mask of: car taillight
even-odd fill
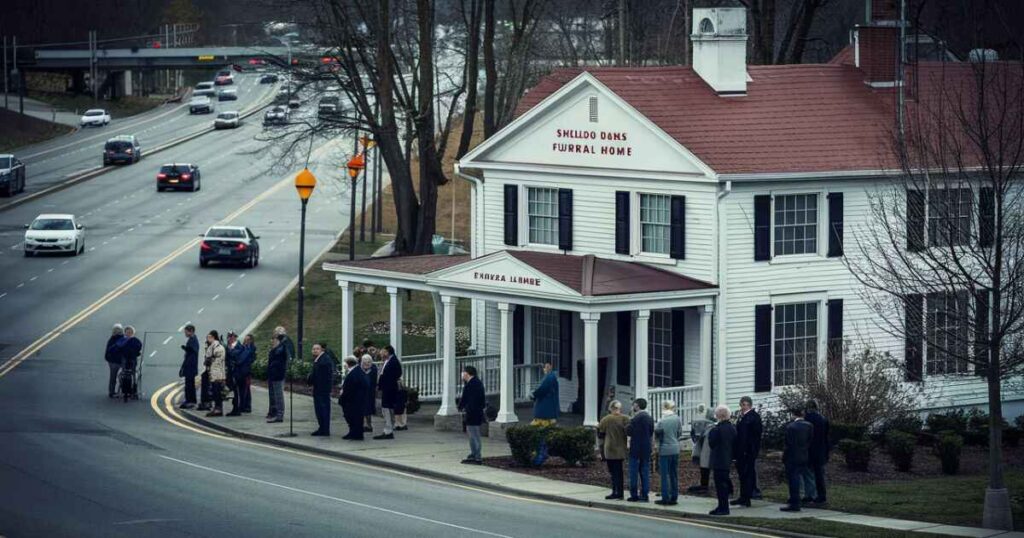
[[[187,180],[191,178],[191,175],[186,173],[181,175],[181,179],[186,180]]]
[[[247,246],[245,243],[240,243],[236,246],[236,250],[241,251],[242,251],[246,250]]]
[[[158,179],[165,179],[167,176],[167,174],[163,173],[159,173],[157,176]]]
[[[129,148],[129,149],[126,150],[127,155],[128,154],[132,154],[133,150]]]
[[[202,241],[200,246],[201,250],[212,250],[212,247],[209,245],[204,241]]]

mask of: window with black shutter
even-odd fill
[[[828,219],[829,224],[828,229],[828,246],[827,257],[839,257],[843,256],[843,219],[844,201],[842,192],[832,192],[828,194],[828,208],[829,212]]]
[[[828,375],[833,376],[840,375],[842,371],[843,357],[843,299],[832,299],[827,302],[827,359]]]
[[[558,233],[559,249],[568,251],[573,249],[573,228],[572,224],[573,218],[573,191],[570,189],[558,189],[558,216],[559,220],[558,229]]]
[[[919,294],[912,294],[904,297],[903,303],[904,309],[904,316],[905,380],[914,382],[922,381],[924,332],[923,323],[923,296]]]
[[[925,192],[918,190],[911,190],[907,189],[907,196],[906,219],[906,230],[907,250],[913,252],[918,252],[925,248],[925,214],[926,216]]]
[[[987,376],[989,360],[990,338],[989,330],[991,305],[990,302],[990,290],[986,288],[975,290],[974,297],[975,301],[974,346],[975,373],[980,376]]]
[[[559,315],[561,346],[561,353],[558,362],[559,377],[571,380],[572,378],[574,365],[573,354],[573,319],[574,313],[570,311],[559,311]]]
[[[989,187],[982,187],[979,192],[979,246],[985,248],[993,246],[994,241],[995,221],[995,197],[994,190]]]
[[[772,306],[768,304],[755,306],[755,357],[754,392],[763,392],[770,391],[772,387]]]
[[[513,364],[519,365],[525,363],[524,350],[524,332],[525,326],[524,307],[518,304],[512,312],[513,320]]]
[[[518,246],[518,216],[519,212],[518,201],[518,197],[519,189],[517,185],[504,185],[504,244],[512,246]]]
[[[615,252],[619,254],[630,254],[630,193],[626,191],[617,191],[615,201],[616,205],[615,214]]]
[[[632,316],[631,312],[618,312],[616,317],[617,335],[616,368],[616,384],[621,385],[628,386],[632,384],[631,376],[633,355],[631,335],[632,331]]]
[[[675,259],[685,259],[685,204],[686,200],[685,196],[672,195],[671,200],[671,211],[670,224],[671,228],[670,237],[670,256]]]
[[[671,323],[672,331],[672,356],[671,379],[671,386],[678,387],[685,385],[685,358],[684,349],[685,327],[685,311],[681,309],[676,309],[672,311],[672,319]]]
[[[765,261],[771,259],[770,244],[771,204],[771,197],[768,195],[756,195],[754,198],[754,261]]]

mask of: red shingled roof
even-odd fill
[[[469,255],[420,255],[418,256],[402,256],[371,258],[359,260],[331,262],[327,265],[337,265],[349,267],[355,267],[375,270],[417,275],[423,275],[462,263],[470,260]]]
[[[676,273],[639,263],[605,259],[589,255],[584,256],[531,251],[506,251],[512,256],[585,296],[597,296],[706,289],[715,288],[711,284]]]

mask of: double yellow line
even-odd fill
[[[123,283],[36,340],[12,357],[0,367],[0,379],[63,334],[67,332],[108,304],[122,295],[148,277],[170,263],[178,257],[196,246],[200,242],[200,238],[194,238]],[[286,185],[293,183],[291,177],[279,182],[250,201],[216,224],[227,224]]]

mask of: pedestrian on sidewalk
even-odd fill
[[[694,494],[706,494],[709,490],[711,449],[707,446],[707,434],[714,423],[713,412],[703,404],[698,404],[696,416],[691,423],[690,438],[693,446],[692,453],[692,463],[699,469],[700,477],[699,484],[688,487],[688,492]]]
[[[363,423],[368,403],[369,381],[358,361],[354,356],[344,358],[345,372],[339,400],[348,428],[348,432],[342,439],[364,441],[364,428]]]
[[[381,409],[384,421],[383,433],[374,437],[374,439],[383,440],[394,439],[394,408],[396,403],[399,379],[402,375],[401,363],[392,346],[388,345],[384,347],[387,357],[381,367],[378,379],[378,384],[381,394]]]
[[[804,501],[808,501],[818,505],[823,505],[827,503],[825,472],[825,468],[830,458],[829,434],[830,426],[828,419],[819,413],[817,404],[815,400],[808,400],[806,404],[805,420],[813,426],[813,435],[810,447],[808,468],[804,475],[805,497]]]
[[[186,338],[186,343],[180,346],[184,353],[183,361],[179,371],[179,377],[182,377],[184,381],[184,401],[180,409],[189,409],[195,407],[197,402],[196,394],[195,377],[199,375],[198,368],[198,361],[199,345],[198,340],[195,334],[195,328],[193,324],[189,324],[184,327],[184,334]]]
[[[210,379],[213,407],[205,416],[211,417],[223,416],[223,395],[227,374],[225,349],[219,338],[217,330],[211,330],[207,336],[207,343],[204,355],[206,360],[209,364],[208,374]]]
[[[372,354],[355,355],[360,358],[360,367],[367,383],[367,402],[365,407],[364,426],[364,432],[373,432],[372,418],[376,411],[377,388],[378,376],[378,368],[374,362],[375,358],[383,354],[383,350],[378,350],[376,355]]]
[[[753,408],[752,399],[748,396],[742,396],[739,402],[741,416],[736,426],[737,435],[736,444],[736,466],[740,483],[740,496],[731,502],[730,505],[750,507],[756,484],[756,461],[760,454],[762,431],[762,422],[759,414]]]
[[[312,354],[314,358],[312,371],[308,379],[313,388],[313,400],[316,419],[318,423],[318,429],[310,434],[314,436],[330,436],[330,417],[331,405],[330,398],[334,383],[333,375],[334,371],[334,365],[329,355],[325,353],[326,346],[322,343],[317,343],[312,346]]]
[[[237,403],[238,397],[235,382],[235,370],[238,357],[242,350],[241,342],[238,339],[237,333],[233,330],[229,329],[226,336],[227,340],[224,345],[225,349],[226,380],[225,384],[227,388],[232,394],[232,413],[228,413],[229,417],[238,408]]]
[[[108,365],[109,372],[108,385],[108,398],[116,398],[116,387],[117,377],[121,367],[121,361],[120,356],[116,351],[114,347],[117,342],[123,337],[124,332],[121,324],[117,323],[113,325],[111,335],[107,341],[105,349],[104,358]]]
[[[718,506],[708,514],[713,516],[730,515],[729,498],[733,490],[733,484],[730,477],[730,471],[734,456],[734,448],[737,437],[736,427],[730,421],[731,413],[728,407],[720,404],[714,411],[714,417],[718,422],[707,432],[707,445],[711,452],[710,457],[710,464],[713,474]]]
[[[288,365],[294,354],[294,347],[287,335],[284,327],[279,326],[274,329],[272,344],[268,357],[267,375],[268,381],[268,391],[270,400],[267,418],[267,423],[282,423],[285,411],[285,403],[283,389]]]
[[[209,347],[209,339],[207,338],[204,349],[203,371],[200,377],[200,403],[197,410],[210,412],[212,409],[212,391],[210,377],[211,358],[206,355],[206,351]]]
[[[248,334],[237,348],[234,359],[233,382],[234,388],[232,404],[232,410],[229,416],[239,416],[243,413],[251,413],[251,367],[256,355],[255,341],[252,334]]]
[[[408,400],[408,388],[401,378],[398,383],[398,392],[396,393],[396,397],[394,410],[395,416],[395,431],[403,431],[408,430],[407,421],[406,407]]]
[[[652,447],[652,439],[654,431],[654,422],[647,410],[647,400],[638,397],[633,404],[633,416],[626,428],[626,432],[630,440],[629,447],[629,475],[631,495],[626,500],[630,502],[649,502],[650,480],[650,470]]]
[[[612,490],[611,494],[604,498],[611,500],[622,500],[624,496],[624,485],[623,462],[627,456],[627,439],[626,428],[630,420],[622,412],[622,403],[617,400],[612,400],[609,405],[609,414],[602,418],[598,426],[598,436],[601,441],[600,452],[601,459],[605,461],[609,473]]]
[[[809,462],[809,452],[813,435],[813,426],[804,419],[804,410],[800,408],[795,408],[790,410],[794,420],[785,427],[785,446],[783,454],[783,458],[789,493],[788,504],[779,509],[785,512],[797,512],[801,510],[800,501],[800,488],[802,479]]]
[[[540,383],[530,396],[534,399],[533,419],[530,425],[539,426],[554,426],[557,422],[559,411],[559,393],[557,373],[554,372],[552,364],[548,362],[542,366],[544,375]]]
[[[679,440],[682,435],[682,421],[676,413],[676,406],[674,402],[666,400],[662,405],[661,417],[655,427],[655,436],[658,441],[658,458],[662,498],[654,503],[670,506],[678,505],[679,485],[678,481],[680,445]]]
[[[467,464],[482,464],[481,443],[481,426],[484,422],[484,409],[486,405],[485,389],[478,375],[477,369],[472,365],[466,365],[462,373],[462,378],[465,383],[459,405],[459,409],[464,415],[464,422],[469,440],[470,454],[460,463]]]

